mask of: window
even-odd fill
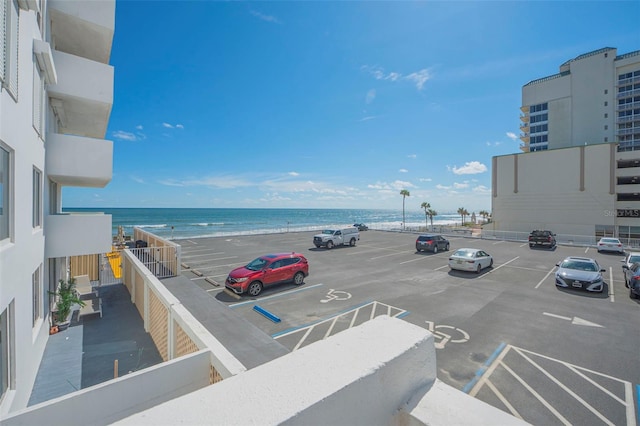
[[[618,193],[617,196],[617,201],[640,201],[640,194],[638,193]]]
[[[618,160],[617,163],[617,167],[618,169],[625,168],[640,167],[640,159],[632,159],[628,160]]]
[[[0,241],[10,237],[10,220],[11,211],[9,202],[10,198],[10,186],[11,182],[10,177],[10,153],[0,145]]]
[[[42,225],[42,172],[34,167],[33,172],[33,199],[32,224],[34,228],[41,227]]]
[[[32,275],[33,301],[33,321],[32,326],[36,327],[36,324],[42,315],[42,281],[41,277],[42,265],[40,265],[34,272]]]
[[[43,127],[44,119],[43,121],[44,103],[44,80],[42,76],[42,72],[37,64],[37,62],[34,57],[33,82],[33,101],[32,124],[38,135],[42,138],[43,136]]]
[[[3,311],[0,315],[0,401],[12,384],[12,380],[10,378],[11,355],[13,355],[10,349],[11,347],[10,320],[12,309],[14,302],[11,302],[8,308]]]
[[[18,12],[18,7],[17,0],[2,0],[2,4],[0,4],[0,79],[4,87],[17,99],[18,79]]]
[[[605,101],[604,104],[605,107],[608,106],[608,101]]]

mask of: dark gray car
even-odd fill
[[[420,252],[424,250],[429,251],[436,253],[440,250],[448,251],[450,244],[448,240],[441,235],[437,234],[425,234],[419,236],[416,240],[416,251]]]

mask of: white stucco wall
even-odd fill
[[[615,194],[610,193],[612,158],[614,154],[609,144],[584,146],[584,190],[580,189],[581,179],[580,168],[581,148],[578,147],[496,157],[494,175],[496,192],[492,195],[493,222],[496,230],[529,232],[534,229],[550,229],[557,233],[575,235],[594,235],[596,225],[614,225],[614,218],[605,212],[615,210]],[[517,160],[517,175],[515,162]]]

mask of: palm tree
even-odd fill
[[[461,215],[462,221],[462,225],[460,226],[464,226],[464,219],[467,214],[468,216],[468,212],[464,207],[460,207],[459,209],[458,207],[457,213]]]
[[[408,190],[404,189],[400,191],[400,195],[404,196],[403,197],[403,231],[405,228],[405,198],[408,196],[410,196],[410,192]]]
[[[427,210],[430,209],[431,206],[430,205],[428,202],[422,202],[421,207],[422,208],[424,209],[425,213],[425,223],[427,228],[428,226],[428,224],[427,219],[429,215],[428,216]]]
[[[487,217],[489,216],[489,212],[488,212],[485,210],[480,210],[478,214],[482,217],[484,222],[486,223],[487,221]]]
[[[426,213],[428,216],[431,222],[431,229],[433,233],[433,217],[438,215],[437,211],[436,211],[432,209],[428,209],[428,210]]]

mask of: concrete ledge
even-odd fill
[[[381,316],[362,325],[345,331],[216,384],[123,419],[117,424],[138,425],[176,424],[210,424],[213,420],[217,424],[257,424],[264,425],[297,424],[314,425],[341,424],[358,425],[391,424],[394,415],[418,389],[426,388],[435,381],[436,371],[435,347],[433,337],[427,330],[398,319]]]

